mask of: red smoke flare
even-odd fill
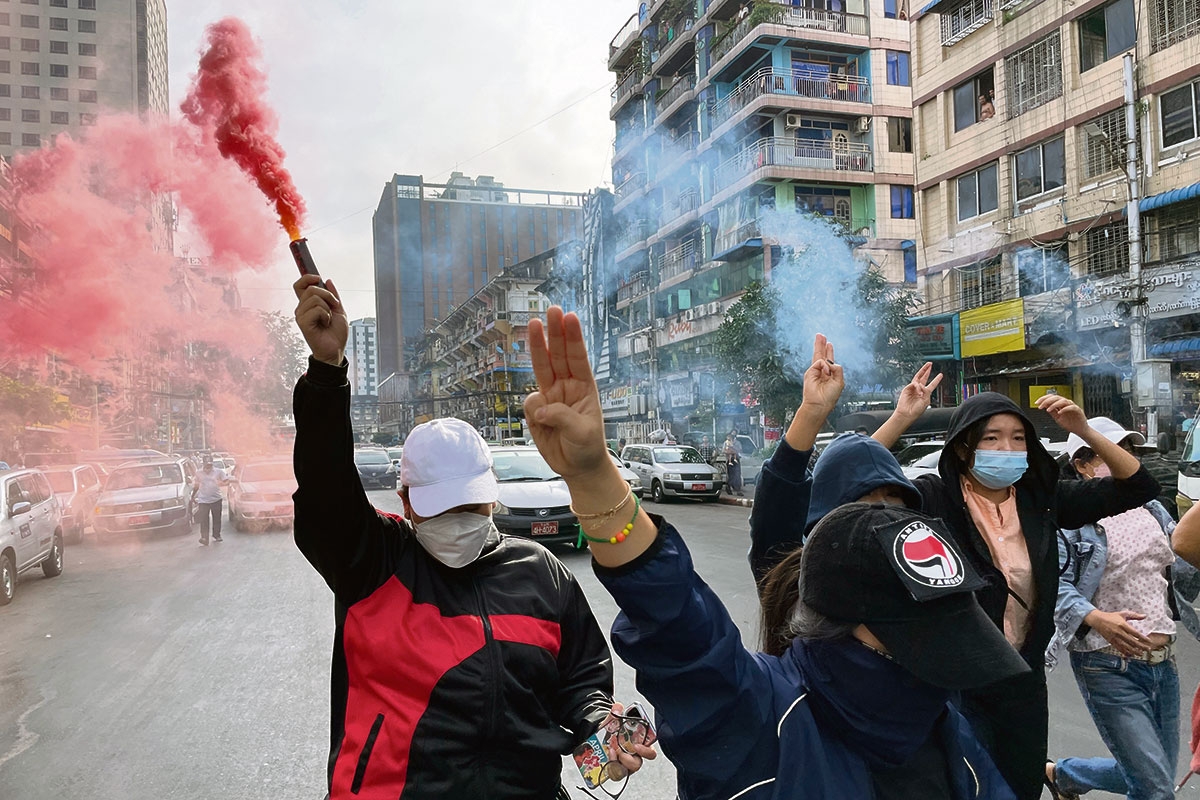
[[[206,28],[207,49],[202,53],[197,74],[181,107],[186,118],[196,126],[212,130],[221,155],[231,159],[249,176],[274,205],[282,225],[293,240],[300,238],[300,228],[305,211],[304,202],[283,164],[285,153],[275,138],[278,125],[275,114],[265,101],[266,76],[258,64],[261,53],[247,26],[238,18],[226,18]]]

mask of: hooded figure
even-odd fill
[[[975,593],[982,607],[1032,668],[1030,673],[999,685],[963,693],[963,709],[1019,798],[1040,798],[1046,758],[1048,714],[1043,655],[1055,631],[1054,611],[1059,575],[1056,530],[1078,528],[1149,502],[1158,492],[1157,483],[1136,460],[1091,428],[1081,410],[1066,397],[1043,398],[1038,404],[1066,427],[1082,435],[1109,462],[1114,477],[1085,480],[1060,480],[1057,465],[1038,439],[1035,428],[1016,403],[1004,395],[987,391],[966,400],[952,418],[937,474],[919,476],[913,483],[921,494],[923,512],[943,520],[960,547],[987,584]]]

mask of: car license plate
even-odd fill
[[[559,525],[558,521],[550,521],[546,522],[532,522],[532,536],[554,535],[558,533]]]
[[[135,525],[148,525],[151,521],[151,516],[147,514],[139,515],[130,516],[127,520],[128,524],[132,526]]]
[[[706,484],[700,483],[692,483],[691,486],[691,490],[696,491],[703,491],[708,488]]]

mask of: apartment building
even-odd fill
[[[795,0],[788,2],[717,0],[661,0],[643,4],[611,41],[609,67],[616,76],[611,113],[616,129],[613,162],[617,237],[616,270],[621,279],[615,305],[627,329],[619,343],[618,362],[627,364],[626,375],[611,387],[608,411],[626,437],[642,436],[663,417],[678,427],[706,406],[722,428],[749,426],[754,418],[739,402],[717,407],[711,338],[748,283],[769,275],[774,241],[764,242],[759,222],[765,211],[784,210],[823,216],[840,226],[863,254],[880,264],[892,282],[916,281],[916,237],[909,9],[902,0]]]
[[[374,318],[363,318],[351,322],[346,351],[346,355],[350,368],[348,376],[355,395],[376,395],[378,388],[377,348],[376,335],[376,322]]]
[[[918,262],[923,317],[913,321],[930,356],[942,360],[960,397],[991,388],[1008,394],[1026,407],[1050,386],[1082,403],[1088,412],[1130,421],[1131,322],[1140,317],[1146,324],[1149,356],[1173,360],[1173,389],[1159,404],[1181,406],[1194,400],[1194,379],[1200,366],[1200,204],[1200,6],[1193,0],[936,0],[913,15],[913,80],[918,218],[921,226]],[[1132,54],[1136,157],[1133,170],[1126,170],[1125,54]],[[1127,205],[1134,189],[1141,222],[1141,278],[1131,276]]]
[[[374,261],[379,370],[382,377],[398,373],[402,382],[410,377],[409,365],[416,357],[415,348],[426,332],[506,268],[580,236],[582,193],[507,188],[487,175],[473,179],[454,172],[445,184],[426,183],[422,177],[396,174],[386,184],[373,218]]]
[[[0,4],[0,155],[9,158],[22,149],[37,148],[60,132],[80,130],[94,124],[100,111],[168,115],[167,13],[165,0],[3,0]]]

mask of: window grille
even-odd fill
[[[1007,101],[1008,115],[1011,119],[1061,96],[1063,88],[1060,33],[1055,32],[1024,49],[1007,57],[1005,61],[1008,95]]]
[[[1123,169],[1125,133],[1125,111],[1123,107],[1109,112],[1089,122],[1088,125],[1095,124],[1104,135],[1096,135],[1088,131],[1086,126],[1082,128],[1085,145],[1081,150],[1083,174],[1087,178],[1093,178],[1111,172]]]
[[[1086,233],[1086,267],[1088,276],[1100,277],[1119,274],[1129,271],[1128,229],[1126,223],[1122,222],[1096,227]]]
[[[1170,46],[1200,33],[1200,0],[1150,0],[1149,5],[1150,40],[1151,52],[1156,53]]]
[[[993,0],[968,0],[968,2],[956,6],[944,13],[940,13],[941,33],[941,45],[946,46],[951,46],[961,41],[975,31],[987,24],[993,17]]]
[[[966,267],[957,270],[959,284],[960,306],[962,311],[1004,301],[1003,273],[1000,259],[998,257]]]

